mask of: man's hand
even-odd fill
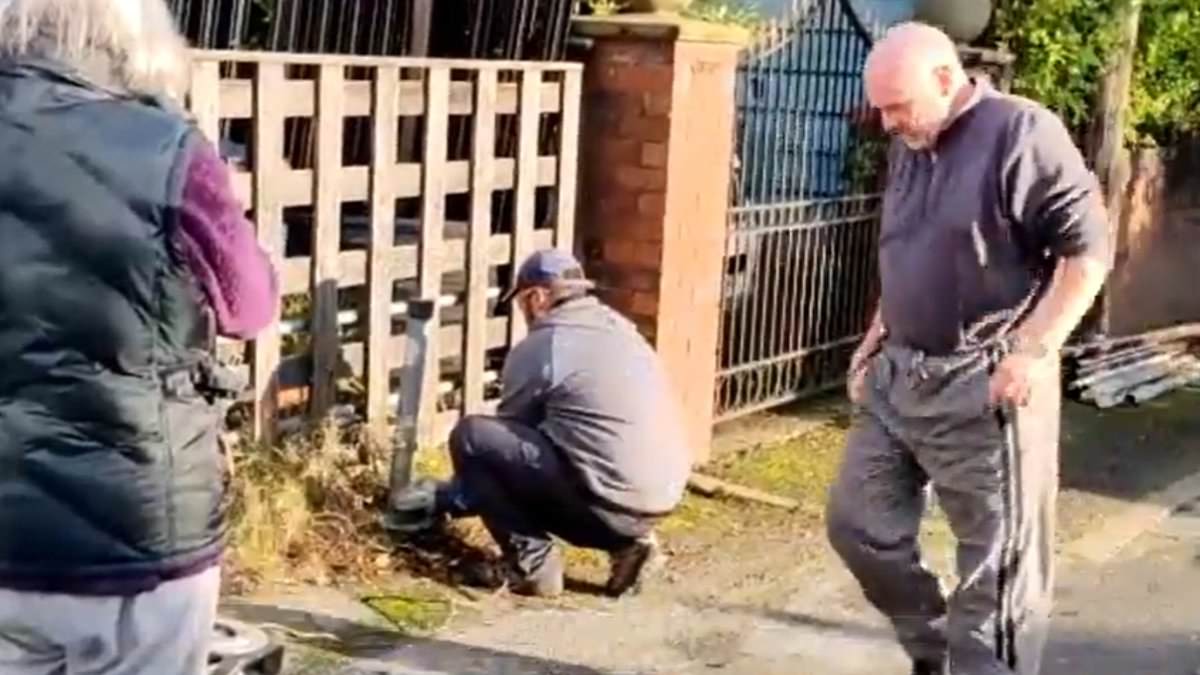
[[[852,355],[849,370],[847,374],[847,394],[851,402],[855,404],[861,403],[865,393],[867,368],[872,357],[878,352],[887,333],[883,320],[881,310],[877,307],[867,330],[859,346]]]
[[[1050,368],[1054,360],[1042,354],[1038,356],[1020,353],[1013,353],[1003,358],[996,367],[989,383],[989,402],[994,407],[1023,407],[1029,404],[1033,381],[1045,376],[1045,369]]]
[[[873,346],[863,345],[853,354],[847,377],[847,394],[851,402],[855,404],[861,403],[864,399],[868,366],[872,357],[877,352],[877,347]]]

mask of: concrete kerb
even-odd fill
[[[1138,537],[1162,524],[1175,510],[1200,496],[1200,471],[1181,478],[1164,489],[1154,493],[1138,502],[1130,504],[1115,514],[1103,520],[1100,526],[1064,546],[1063,552],[1067,558],[1075,558],[1098,564],[1107,563]]]

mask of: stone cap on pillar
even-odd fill
[[[585,16],[574,18],[572,26],[574,34],[587,38],[616,38],[667,41],[702,42],[741,45],[748,44],[751,38],[751,31],[743,27],[702,21],[666,13],[635,13],[607,16]]]

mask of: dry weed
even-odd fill
[[[378,520],[385,497],[385,455],[332,428],[322,428],[277,447],[241,443],[234,455],[236,470],[230,512],[230,553],[227,568],[231,589],[242,593],[264,583],[291,582],[325,584],[368,581],[394,568],[391,545]]]

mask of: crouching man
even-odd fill
[[[591,295],[592,285],[573,256],[553,249],[534,253],[521,266],[514,284],[502,301],[516,303],[529,327],[529,335],[512,349],[502,373],[502,397],[496,417],[473,416],[463,419],[449,437],[455,478],[438,488],[438,509],[452,517],[479,515],[502,551],[502,573],[513,592],[552,597],[563,590],[563,561],[551,538],[556,536],[575,546],[608,551],[613,567],[605,591],[616,597],[638,586],[644,571],[656,562],[655,524],[679,504],[692,464],[673,394],[656,354],[629,321]]]

